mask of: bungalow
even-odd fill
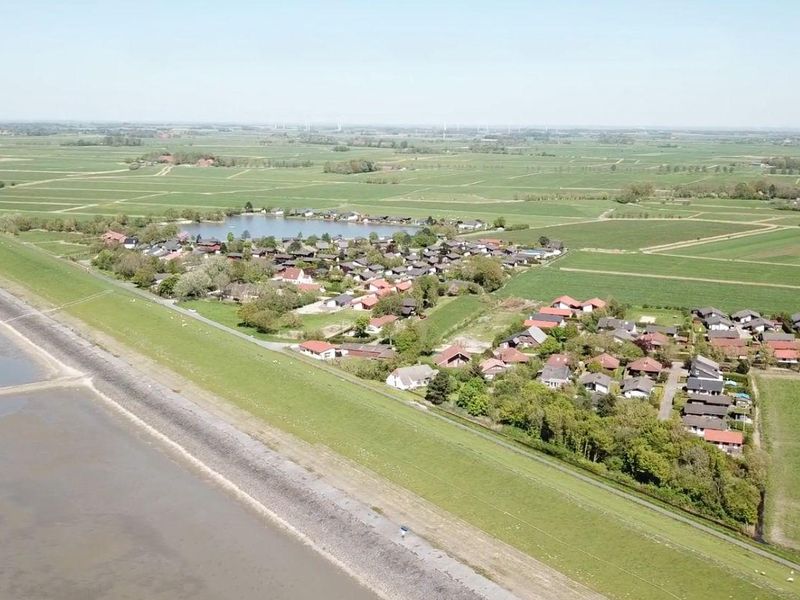
[[[698,402],[689,402],[683,406],[683,415],[692,415],[707,416],[723,418],[728,414],[728,406],[722,405],[709,404]]]
[[[726,339],[742,339],[739,331],[732,329],[733,330],[714,331],[710,331],[706,334],[709,340]]]
[[[457,223],[457,228],[461,231],[475,231],[481,229],[485,226],[484,222],[480,220],[471,220],[467,221],[461,221]]]
[[[223,288],[223,297],[238,302],[244,302],[257,298],[259,291],[256,285],[248,283],[231,283]]]
[[[729,358],[734,359],[746,359],[748,356],[748,349],[746,341],[740,338],[732,339],[720,338],[722,339],[710,339],[709,342],[711,346],[724,354]]]
[[[318,360],[330,360],[336,357],[336,347],[326,341],[310,340],[302,343],[299,346],[300,353]]]
[[[678,330],[676,326],[661,326],[653,324],[648,324],[645,329],[645,334],[660,333],[668,337],[676,337],[678,333]]]
[[[340,345],[338,350],[341,355],[357,358],[380,359],[386,360],[393,359],[396,355],[395,351],[388,344],[368,344],[344,343]]]
[[[126,234],[113,231],[114,230],[109,230],[101,235],[101,239],[106,246],[120,245],[124,242],[127,237]]]
[[[570,383],[572,373],[568,366],[564,365],[561,366],[545,365],[540,374],[539,375],[539,379],[543,384],[552,389],[558,389]]]
[[[773,331],[780,327],[780,325],[774,322],[761,317],[757,317],[750,320],[743,324],[742,328],[752,333],[762,333],[766,331]]]
[[[589,313],[595,310],[601,310],[605,308],[607,304],[604,300],[597,298],[592,298],[581,303],[581,308],[582,312]]]
[[[795,365],[800,364],[800,351],[796,349],[776,349],[773,353],[775,359],[778,364],[785,365]]]
[[[324,305],[328,308],[341,308],[349,305],[353,301],[353,296],[349,294],[341,294],[337,296],[324,301]]]
[[[381,295],[385,295],[394,291],[395,290],[394,286],[384,279],[381,278],[370,281],[367,287],[367,291],[380,294]]]
[[[412,366],[398,368],[391,372],[386,381],[387,385],[402,390],[410,390],[426,386],[430,381],[438,372],[427,365],[421,364]]]
[[[714,307],[703,307],[692,310],[692,313],[696,315],[700,320],[704,321],[714,315],[727,318],[727,314],[720,310]]]
[[[549,320],[535,319],[528,319],[524,321],[524,326],[530,328],[537,328],[541,330],[550,329],[558,327],[558,323]]]
[[[613,380],[607,375],[603,373],[589,373],[585,373],[579,378],[578,383],[583,386],[588,390],[595,393],[604,394],[608,394]]]
[[[620,361],[615,357],[607,353],[603,353],[589,360],[590,363],[596,363],[600,365],[600,367],[606,370],[614,370],[620,367]]]
[[[730,396],[722,395],[714,395],[696,392],[687,393],[689,402],[697,402],[706,404],[710,404],[729,407],[733,404],[733,400]]]
[[[521,352],[515,348],[511,347],[507,347],[505,348],[499,349],[493,353],[494,357],[509,365],[524,363],[530,361],[530,356]]]
[[[611,330],[622,329],[630,333],[637,333],[637,327],[636,323],[619,319],[612,317],[601,317],[598,321],[598,328],[602,330]]]
[[[650,357],[642,357],[628,364],[627,369],[630,376],[658,376],[664,368],[662,364]]]
[[[738,454],[742,451],[744,439],[742,432],[736,431],[723,431],[712,429],[705,429],[703,433],[704,440],[715,445],[719,449],[729,454]]]
[[[744,324],[749,322],[755,319],[760,319],[761,317],[760,313],[749,309],[745,309],[734,313],[730,316],[732,320],[739,324]]]
[[[798,339],[794,335],[790,333],[776,332],[764,332],[761,336],[761,340],[765,343],[783,341],[787,341],[794,342]]]
[[[353,309],[358,310],[370,310],[374,308],[377,304],[379,300],[375,294],[369,294],[352,300],[351,305]]]
[[[412,298],[404,298],[402,302],[401,309],[401,315],[404,317],[409,317],[417,313],[417,303],[416,299]]]
[[[295,284],[309,284],[314,283],[313,278],[302,269],[294,267],[287,267],[273,278],[275,280]]]
[[[718,431],[725,431],[727,428],[724,420],[717,417],[710,417],[694,415],[685,415],[682,419],[685,428],[690,432],[702,437],[707,430]]]
[[[566,319],[561,315],[547,314],[540,312],[530,316],[526,323],[526,326],[532,326],[527,324],[529,322],[539,323],[540,322],[551,323],[550,327],[562,327],[566,325]]]
[[[714,395],[721,394],[724,388],[723,380],[715,380],[689,376],[687,380],[686,388],[688,392],[693,393],[711,394]]]
[[[632,377],[624,379],[622,387],[622,393],[625,398],[648,398],[652,392],[654,387],[654,383],[649,377]]]
[[[567,295],[563,295],[553,300],[550,305],[553,308],[558,308],[574,310],[581,309],[581,303],[575,299]]]
[[[521,332],[514,334],[503,340],[497,345],[501,348],[526,348],[530,347],[535,348],[542,344],[547,339],[547,335],[540,327],[532,326]]]
[[[470,354],[463,349],[465,348],[454,345],[447,348],[438,354],[433,358],[433,362],[437,366],[445,368],[454,368],[463,366],[470,363]]]
[[[555,316],[561,317],[565,319],[571,318],[574,314],[572,310],[568,309],[561,308],[547,307],[543,307],[539,310],[539,314]],[[536,318],[532,316],[531,319]]]
[[[407,280],[406,281],[402,281],[395,284],[396,290],[401,293],[411,290],[413,283]]]
[[[692,359],[689,368],[689,376],[696,378],[715,381],[722,381],[722,374],[718,363],[705,357],[698,355]]]
[[[619,328],[612,331],[611,335],[615,342],[621,344],[627,342],[633,342],[638,338],[635,334],[623,328]]]
[[[495,376],[503,372],[509,368],[509,366],[501,360],[496,358],[487,358],[480,363],[480,370],[482,375],[488,380],[493,380]]]
[[[724,316],[713,314],[703,321],[708,331],[719,331],[730,330],[734,328],[734,324],[731,320]]]
[[[366,332],[372,335],[378,334],[382,331],[383,327],[398,320],[398,316],[390,314],[370,319],[367,327]]]
[[[646,333],[639,337],[639,342],[649,351],[664,347],[669,343],[669,340],[665,334],[656,331],[651,333]]]
[[[552,366],[569,366],[572,362],[571,356],[564,354],[557,353],[549,356],[545,364]]]

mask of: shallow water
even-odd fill
[[[245,230],[254,238],[273,236],[279,239],[296,236],[300,233],[306,237],[312,235],[320,236],[327,232],[331,237],[341,236],[345,238],[368,237],[372,231],[382,237],[390,237],[395,233],[403,230],[413,233],[417,228],[387,225],[369,224],[362,224],[314,219],[287,218],[276,218],[261,214],[251,214],[228,217],[223,223],[194,223],[181,225],[180,229],[194,236],[199,234],[205,238],[214,237],[224,241],[230,231],[238,239]]]
[[[45,369],[28,355],[24,351],[0,330],[0,387],[25,384],[41,380],[46,376]]]
[[[152,439],[115,415],[85,388],[42,391],[0,399],[0,598],[58,598],[62,600],[85,600],[95,598],[146,598],[150,600],[258,599],[283,600],[375,600],[375,596],[302,543],[268,523],[216,486],[168,455]]]

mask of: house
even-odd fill
[[[689,402],[684,405],[683,410],[683,415],[693,415],[723,418],[728,414],[728,406],[722,405],[698,402]]]
[[[603,394],[607,394],[610,392],[612,381],[611,377],[603,373],[590,373],[586,372],[578,379],[578,383],[583,386],[588,390],[595,393]]]
[[[324,301],[324,305],[328,308],[341,308],[349,305],[353,301],[353,296],[349,294],[341,294],[337,296]]]
[[[654,383],[649,377],[631,377],[624,379],[622,387],[622,394],[627,398],[648,398],[652,392],[654,387]]]
[[[340,355],[356,358],[380,359],[384,360],[393,359],[396,355],[395,351],[388,344],[368,344],[344,343],[339,346],[338,351]]]
[[[626,329],[619,328],[611,331],[611,336],[616,343],[621,344],[627,342],[634,342],[637,338],[637,336]]]
[[[572,362],[571,356],[564,354],[557,353],[549,356],[545,364],[552,366],[569,366]]]
[[[761,341],[766,344],[773,342],[796,342],[797,338],[793,334],[789,333],[777,332],[765,332],[761,334]]]
[[[461,221],[457,223],[457,228],[461,231],[475,231],[481,229],[485,226],[484,222],[480,220],[470,220],[466,221]]]
[[[733,404],[733,400],[731,397],[724,395],[714,395],[696,392],[687,393],[689,402],[698,402],[706,404],[711,404],[729,407]]]
[[[553,300],[550,305],[553,308],[559,308],[563,309],[576,310],[581,309],[581,303],[575,299],[567,295],[563,295]]]
[[[739,331],[733,329],[731,330],[714,331],[710,331],[706,334],[709,340],[724,339],[743,339]]]
[[[273,278],[275,280],[295,284],[313,284],[313,278],[302,269],[294,267],[287,267]]]
[[[404,317],[409,317],[417,313],[417,303],[416,299],[412,298],[404,298],[402,302],[401,309],[401,315]]]
[[[107,232],[101,235],[101,239],[106,246],[111,246],[123,244],[127,237],[124,233],[116,232],[112,230],[108,230]]]
[[[597,298],[592,298],[581,303],[580,307],[582,312],[587,313],[593,312],[595,310],[601,310],[605,308],[607,304],[604,300]]]
[[[762,333],[766,331],[774,331],[781,326],[774,322],[760,317],[750,319],[750,320],[741,325],[741,327],[751,333]]]
[[[711,395],[721,394],[724,388],[723,380],[715,380],[689,376],[687,380],[686,388],[688,392],[692,393],[713,394]]]
[[[743,433],[738,431],[723,431],[712,429],[705,429],[703,433],[704,440],[715,445],[721,450],[729,454],[737,454],[741,453],[743,447],[744,439]]]
[[[760,313],[749,309],[745,309],[734,313],[730,316],[732,320],[739,324],[744,324],[749,322],[755,319],[760,319],[761,317]]]
[[[336,347],[327,342],[316,340],[308,340],[299,345],[300,353],[318,360],[330,360],[336,357]]]
[[[231,283],[223,288],[223,297],[240,303],[258,298],[259,291],[258,286],[248,283]]]
[[[559,366],[545,365],[543,369],[539,375],[539,379],[543,384],[552,389],[558,389],[570,383],[572,374],[570,368],[565,365]]]
[[[668,337],[662,333],[657,331],[650,333],[645,333],[639,337],[639,342],[649,351],[664,347],[669,343]]]
[[[713,314],[706,319],[705,318],[704,324],[709,331],[719,331],[730,330],[734,328],[734,323],[726,317],[715,314]]]
[[[541,330],[550,329],[558,327],[558,323],[550,320],[536,319],[528,319],[524,321],[524,326],[528,328],[537,328]]]
[[[496,358],[487,358],[480,363],[480,369],[481,373],[486,379],[491,381],[497,375],[503,372],[509,368],[509,366],[501,360]]]
[[[705,431],[709,430],[718,431],[723,431],[727,430],[724,420],[718,417],[711,417],[692,415],[685,415],[682,419],[685,428],[690,432],[700,436],[704,436]]]
[[[664,368],[662,364],[650,357],[642,357],[628,364],[627,368],[628,372],[631,376],[658,376]]]
[[[613,330],[622,329],[632,334],[637,333],[637,327],[636,323],[619,319],[612,317],[601,317],[598,321],[598,329],[605,330]]]
[[[534,326],[543,329],[558,327],[562,327],[566,325],[565,317],[560,315],[547,314],[539,312],[529,317],[523,324],[527,327],[532,327]]]
[[[427,365],[421,364],[412,366],[398,368],[391,372],[386,381],[387,385],[402,390],[410,390],[426,386],[430,381],[438,372]]]
[[[395,315],[386,315],[370,319],[367,327],[366,332],[372,335],[378,334],[382,331],[383,327],[398,320],[398,317]]]
[[[351,305],[353,309],[358,310],[370,310],[376,306],[379,300],[379,298],[374,294],[369,294],[352,300]]]
[[[660,333],[668,337],[676,337],[678,333],[678,330],[676,326],[661,326],[653,324],[648,324],[645,328],[645,334]]]
[[[599,364],[602,369],[609,370],[614,370],[620,367],[620,361],[615,357],[607,353],[603,353],[589,360],[589,362]]]
[[[539,327],[532,326],[520,332],[514,334],[500,341],[498,345],[499,348],[520,348],[537,347],[547,339],[547,334]]]
[[[698,355],[692,359],[689,368],[689,376],[696,378],[717,381],[722,381],[722,374],[718,363],[705,357]]]
[[[794,349],[777,349],[773,351],[773,355],[777,363],[783,365],[795,365],[800,364],[800,350]]]
[[[512,347],[508,347],[502,348],[494,352],[494,357],[500,360],[506,364],[510,365],[528,362],[530,360],[530,356],[523,353]]]
[[[713,316],[723,317],[727,318],[727,314],[720,310],[714,307],[703,307],[692,310],[692,313],[696,315],[700,320],[704,321]]]
[[[376,279],[368,283],[367,291],[380,294],[385,294],[390,293],[395,290],[394,286],[384,279]]]
[[[540,313],[538,314],[557,316],[567,319],[573,316],[573,311],[569,309],[548,307],[542,307],[538,312]],[[530,317],[532,319],[536,317]]]
[[[470,363],[470,354],[460,346],[454,345],[447,348],[435,356],[433,359],[434,364],[440,367],[449,368],[454,368],[463,366]]]
[[[725,338],[720,338],[718,339],[710,339],[709,342],[711,346],[724,354],[731,359],[746,359],[748,356],[748,349],[746,341],[740,338],[731,339]]]

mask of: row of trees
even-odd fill
[[[324,164],[323,171],[325,173],[346,174],[344,175],[378,171],[378,167],[373,161],[362,159],[360,160],[354,160],[338,162],[333,162],[329,161]]]

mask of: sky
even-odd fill
[[[399,124],[526,126],[757,127],[800,128],[800,4],[797,0],[727,1],[572,0],[384,2],[284,0],[280,1],[64,1],[4,0],[0,4],[0,120],[65,120],[179,122]]]

